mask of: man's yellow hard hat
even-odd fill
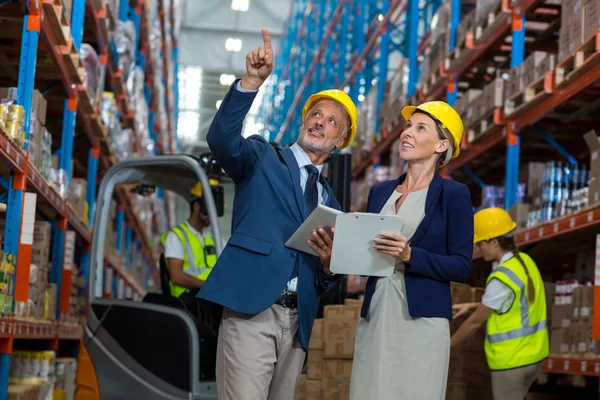
[[[306,102],[303,108],[302,121],[304,121],[308,112],[309,112],[318,101],[329,99],[339,103],[346,111],[350,119],[351,125],[348,129],[345,142],[338,150],[343,149],[351,145],[355,137],[357,130],[357,124],[358,116],[356,106],[352,100],[347,94],[340,90],[334,89],[329,89],[317,93],[310,96]]]
[[[407,122],[416,110],[421,110],[428,114],[432,117],[437,120],[441,127],[447,129],[453,137],[455,145],[453,149],[452,158],[456,158],[460,152],[460,147],[464,128],[462,120],[459,114],[450,105],[443,101],[430,101],[417,106],[407,106],[402,109],[402,115]]]
[[[508,212],[501,208],[487,208],[477,212],[474,216],[474,243],[476,243],[506,235],[515,229],[516,224],[511,217]]]

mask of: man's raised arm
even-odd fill
[[[273,69],[273,51],[270,37],[267,30],[262,30],[264,45],[255,50],[249,52],[246,57],[246,73],[241,80],[236,80],[225,97],[211,124],[207,137],[209,147],[221,165],[234,182],[239,183],[251,174],[265,149],[266,142],[257,140],[245,140],[242,136],[243,122],[250,108],[258,90],[269,76]]]

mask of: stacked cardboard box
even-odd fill
[[[484,348],[485,334],[485,326],[482,326],[473,336],[451,349],[446,400],[481,399],[491,399],[491,385],[490,374],[486,359]],[[451,283],[451,292],[453,304],[479,302],[484,292],[484,288],[473,288],[467,284]],[[466,317],[451,320],[450,325],[451,334],[454,334],[466,319]]]
[[[345,305],[332,305],[324,307],[324,318],[316,320],[313,329],[307,359],[307,373],[301,376],[296,392],[296,400],[302,399],[311,400],[341,400],[349,398],[349,392],[357,324],[360,313],[361,300],[347,300]]]
[[[581,285],[576,282],[558,282],[557,294],[551,310],[550,349],[550,354],[577,354],[583,356],[600,355],[600,342],[592,340],[592,317],[594,297],[594,286]],[[569,291],[564,291],[565,286]]]
[[[564,0],[562,5],[561,18],[561,27],[559,39],[559,44],[558,61],[561,61],[572,53],[595,34],[600,26],[600,0]]]
[[[588,205],[597,204],[600,200],[600,137],[592,130],[584,135],[584,138],[590,150],[590,172],[588,186]]]

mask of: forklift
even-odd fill
[[[117,185],[134,184],[139,193],[151,193],[157,187],[172,191],[189,200],[189,188],[201,181],[217,257],[222,253],[223,248],[217,217],[223,213],[223,197],[209,181],[222,170],[210,156],[199,159],[188,155],[162,155],[124,160],[109,169],[100,186],[94,220],[88,284],[89,291],[88,316],[78,362],[77,400],[129,400],[133,399],[156,400],[216,400],[217,396],[214,372],[214,359],[216,352],[216,335],[205,321],[199,321],[174,297],[167,293],[148,293],[142,301],[111,299],[103,298],[103,281],[105,238],[113,193]],[[161,288],[168,288],[168,274],[165,267],[160,268]]]

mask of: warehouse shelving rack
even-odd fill
[[[2,179],[8,193],[4,251],[17,255],[14,302],[28,301],[29,265],[31,261],[31,247],[20,235],[24,212],[23,201],[29,192],[37,194],[38,214],[51,221],[56,221],[52,239],[53,243],[51,281],[58,286],[57,314],[68,311],[71,280],[70,271],[62,270],[66,229],[73,229],[77,235],[77,243],[84,250],[79,263],[87,281],[92,224],[97,183],[101,177],[100,173],[118,162],[106,144],[107,130],[82,81],[82,65],[78,55],[84,36],[84,21],[92,27],[101,65],[106,69],[106,86],[115,92],[123,127],[133,127],[134,110],[130,109],[122,73],[118,67],[114,39],[108,25],[114,24],[113,17],[102,0],[72,0],[72,17],[67,26],[61,20],[62,4],[61,0],[0,0],[0,17],[3,21],[2,41],[7,45],[0,52],[5,61],[18,66],[18,74],[10,74],[10,81],[0,77],[3,86],[18,86],[17,103],[25,108],[25,142],[22,150],[0,127],[0,158],[7,167],[7,178]],[[146,99],[151,109],[149,121],[151,136],[156,142],[156,154],[176,151],[177,78],[178,61],[177,40],[174,30],[174,5],[172,0],[163,0],[158,2],[163,30],[163,48],[164,67],[163,71],[154,71],[150,57],[146,57],[149,41],[149,24],[142,11],[150,2],[134,0],[120,2],[119,17],[122,21],[133,20],[136,28],[137,63],[147,71],[176,77],[170,82],[165,81],[166,96],[158,98],[146,80]],[[71,173],[72,160],[84,161],[88,186],[86,197],[89,208],[87,224],[78,217],[66,200],[60,197],[29,160],[27,155],[30,112],[34,87],[38,87],[46,97],[62,99],[47,110],[55,126],[62,126],[60,138],[60,168],[67,171],[67,181]],[[112,285],[106,282],[106,295],[140,299],[147,291],[157,286],[158,276],[151,240],[147,237],[144,224],[133,211],[131,195],[122,186],[115,191],[119,206],[117,217],[117,253],[125,251],[125,266],[112,255],[106,257],[105,266],[114,272]],[[48,348],[57,350],[60,340],[73,340],[76,345],[83,336],[83,327],[54,321],[39,321],[12,315],[0,318],[0,399],[6,399],[11,355],[14,339],[48,340]],[[169,116],[165,142],[156,136],[157,125],[153,124],[157,101],[165,101]],[[140,256],[147,266],[148,273],[144,282],[138,281],[129,269],[132,256],[134,261]],[[166,216],[172,215],[170,197],[160,190],[158,196],[165,200]],[[87,139],[90,148],[83,153],[76,144],[82,137]],[[54,70],[54,79],[48,82],[47,68]],[[125,249],[119,249],[123,233],[127,239]],[[36,70],[44,67],[44,77],[36,78]],[[170,31],[164,31],[165,18],[170,18]],[[5,53],[20,54],[11,61]],[[129,254],[132,242],[136,244],[133,254]],[[55,108],[58,103],[64,103],[64,110]],[[139,151],[141,144],[135,142],[135,149]],[[75,137],[76,128],[83,136]]]
[[[500,1],[501,7],[494,21],[484,33],[468,32],[465,47],[457,62],[446,65],[443,60],[439,68],[440,82],[429,94],[417,89],[420,57],[430,41],[430,28],[427,22],[440,4],[435,2],[408,2],[384,1],[378,12],[385,17],[385,24],[380,21],[379,15],[360,13],[370,5],[377,9],[377,1],[359,0],[338,2],[342,13],[329,20],[339,26],[332,31],[330,25],[315,25],[313,8],[322,9],[326,2],[315,0],[296,1],[287,25],[287,33],[282,42],[281,52],[276,59],[274,77],[264,97],[265,111],[261,117],[271,138],[284,143],[294,142],[299,126],[300,106],[306,98],[307,84],[318,82],[320,89],[331,86],[345,88],[356,103],[361,99],[360,94],[366,94],[372,83],[367,77],[374,77],[373,68],[377,67],[379,81],[386,78],[386,59],[391,51],[401,50],[409,62],[408,92],[411,99],[421,102],[443,98],[452,105],[456,101],[460,81],[472,66],[499,48],[509,53],[510,67],[515,67],[524,61],[526,42],[526,22],[542,4],[541,0]],[[522,151],[521,140],[528,142],[532,138],[523,132],[531,126],[543,132],[538,123],[574,98],[585,93],[600,79],[600,68],[582,68],[581,72],[558,85],[554,70],[546,74],[543,89],[547,94],[539,101],[526,107],[524,111],[508,119],[500,108],[493,113],[493,121],[496,128],[479,141],[461,143],[461,156],[447,165],[442,174],[446,177],[469,179],[479,187],[485,187],[484,181],[469,165],[491,156],[504,160],[505,169],[505,205],[507,209],[517,201],[518,170]],[[548,239],[581,233],[586,235],[594,226],[600,226],[600,204],[595,204],[578,212],[543,223],[531,228],[518,230],[515,235],[518,246],[530,245]],[[544,368],[546,372],[600,376],[600,361],[576,358],[550,358],[545,361]],[[353,167],[352,174],[354,179],[360,178],[369,166],[377,167],[383,153],[387,152],[403,130],[401,126],[390,132],[377,128],[378,139],[368,158]],[[459,0],[450,0],[451,14],[449,26],[449,52],[453,51],[456,45],[456,35],[463,3]],[[318,41],[307,41],[307,26],[326,32],[318,52],[308,57],[308,53]],[[315,59],[331,63],[331,75],[320,75],[305,67]],[[341,35],[342,46],[332,53],[322,43]],[[571,161],[573,157],[560,145],[543,134],[553,149]],[[600,30],[592,41],[596,51],[587,59],[596,61],[600,56]],[[600,340],[600,313],[596,313],[593,322],[593,337]],[[504,145],[505,157],[499,157],[492,151]],[[395,35],[400,37],[400,42],[386,46]],[[595,299],[600,299],[600,286],[595,288]],[[382,105],[382,96],[378,96],[377,109]],[[351,54],[348,50],[350,43],[355,53]],[[581,131],[589,126],[575,126]],[[596,309],[600,309],[600,303],[596,300]],[[511,41],[503,41],[510,35]]]
[[[295,2],[285,27],[286,31],[275,59],[275,69],[266,88],[264,101],[269,107],[263,107],[259,118],[271,140],[283,144],[294,143],[301,121],[300,107],[312,93],[328,88],[344,88],[357,104],[375,83],[387,80],[389,55],[395,52],[422,54],[425,46],[418,47],[420,40],[425,38],[432,15],[440,4],[441,0],[427,0],[420,9],[415,2],[399,0],[388,1],[368,0],[300,0]],[[378,85],[378,103],[383,103],[384,85]],[[415,90],[418,77],[417,73],[411,73],[410,84]],[[412,25],[406,11],[415,15]]]

